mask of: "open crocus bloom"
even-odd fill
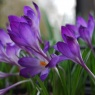
[[[25,77],[27,78],[35,76],[37,74],[41,73],[40,76],[41,80],[44,80],[47,76],[49,72],[49,69],[45,67],[48,63],[47,60],[44,59],[44,60],[40,58],[40,59],[29,57],[23,57],[25,58],[21,58],[19,61],[19,63],[22,67],[23,65],[23,69],[21,69],[20,74]]]
[[[18,63],[23,67],[20,71],[20,75],[27,78],[33,77],[38,74],[40,74],[40,76],[41,80],[45,80],[49,73],[50,69],[50,68],[55,67],[56,67],[56,64],[61,61],[64,60],[68,59],[66,58],[62,59],[64,58],[61,56],[56,56],[58,55],[54,56],[50,57],[50,58],[42,56],[44,57],[41,56],[43,55],[39,55],[39,57],[35,56],[37,57],[24,57],[19,60]]]

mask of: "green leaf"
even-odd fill
[[[40,86],[41,90],[39,90],[43,92],[40,92],[44,95],[49,95],[47,90],[44,84],[44,82],[42,82],[40,78],[37,76],[36,77],[36,78]]]
[[[64,70],[59,64],[57,68],[58,68],[58,70],[57,74],[60,74],[58,75],[61,82],[62,87],[61,91],[62,89],[63,95],[68,95],[68,92],[66,82],[66,75]]]

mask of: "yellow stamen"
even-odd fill
[[[46,62],[42,61],[40,61],[40,65],[42,66],[46,66],[47,65]]]

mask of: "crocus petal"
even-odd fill
[[[29,17],[36,20],[37,18],[35,13],[33,9],[28,6],[25,6],[24,9],[24,14]],[[39,22],[40,20],[40,12],[39,8],[36,3],[33,2],[33,4],[37,12],[38,18]],[[35,19],[35,17],[36,17],[36,18]]]
[[[0,41],[0,62],[9,62],[9,61],[5,52],[4,46]]]
[[[46,67],[51,67],[49,68],[55,67],[59,60],[59,56],[58,56],[54,54],[53,54],[51,59],[47,65]]]
[[[27,24],[27,21],[22,17],[18,17],[13,15],[9,15],[11,16],[8,16],[9,21],[12,22],[26,22]]]
[[[50,48],[50,44],[49,41],[46,41],[45,44],[43,51],[46,53],[49,49]]]
[[[6,50],[6,54],[12,58],[13,54],[15,56],[17,56],[20,51],[20,48],[14,44],[7,44]]]
[[[33,30],[28,24],[24,23],[20,23],[19,28],[20,35],[22,36],[24,42],[25,41],[26,42],[26,46],[29,46],[38,50],[40,50],[40,48],[38,44],[38,41],[37,36],[34,28]]]
[[[29,67],[31,68],[27,67],[29,68],[24,68],[20,70],[20,75],[26,78],[34,77],[35,75],[40,73],[43,69],[42,68],[38,66],[39,67]]]
[[[5,47],[6,45],[6,43],[13,43],[8,34],[2,29],[0,29],[0,40]]]
[[[37,26],[39,25],[39,21],[33,9],[28,6],[25,6],[24,8],[24,12],[25,16],[29,17],[30,18],[32,22],[32,26],[38,25]]]
[[[15,87],[16,86],[29,81],[30,80],[25,80],[18,82],[14,84],[3,89],[0,89],[0,95],[4,95],[7,91]]]
[[[19,32],[19,22],[13,22],[10,24],[11,30],[8,29],[8,33],[10,37],[17,45],[21,47],[21,46],[25,46],[27,44],[22,37],[22,36]]]
[[[80,36],[85,42],[89,44],[90,42],[91,41],[89,32],[87,28],[81,26],[79,29]]]
[[[55,50],[59,51],[56,43],[53,47]]]
[[[41,39],[40,30],[39,30],[40,12],[38,6],[33,2],[33,4],[37,12],[38,17],[36,15],[33,9],[27,6],[24,7],[24,14],[25,14],[25,16],[27,16],[26,20],[28,20],[29,23],[31,25],[31,27],[34,30],[35,29],[35,34],[37,35],[39,42],[41,42],[42,43],[42,39]],[[27,19],[28,17],[29,19]],[[29,20],[29,19],[31,19]]]
[[[5,54],[5,51],[4,46],[0,40],[0,55]]]
[[[23,38],[20,37],[11,33],[9,33],[11,39],[19,46],[25,46],[27,44],[24,40],[23,42]]]
[[[76,57],[80,57],[80,49],[77,39],[75,39],[71,37],[65,35],[67,42],[67,44],[69,48],[73,55],[78,56]]]
[[[24,14],[30,18],[36,20],[37,20],[36,15],[33,9],[28,6],[25,6],[24,9]]]
[[[20,23],[19,27],[19,31],[23,38],[24,39],[26,39],[24,40],[28,42],[26,43],[31,45],[32,42],[32,45],[36,43],[35,35],[33,31],[29,26],[28,24],[24,23]]]
[[[91,39],[92,37],[92,36],[94,29],[94,19],[92,15],[89,15],[88,26],[87,26],[90,37]]]
[[[37,43],[37,39],[36,36],[34,32],[29,25],[25,23],[21,23],[20,21],[20,23],[16,22],[13,22],[10,24],[12,31],[9,31],[9,34],[12,40],[17,44],[19,44],[28,46],[31,45],[29,46],[34,46],[35,45],[36,47]],[[32,42],[31,43],[31,41],[32,41]]]
[[[37,12],[38,18],[40,21],[40,14],[41,16],[39,8],[36,3],[33,2],[33,4]]]
[[[34,67],[39,66],[40,62],[40,61],[35,58],[29,57],[24,57],[20,59],[19,60],[18,62],[21,66],[26,67]]]
[[[19,56],[20,52],[21,49],[17,46],[14,44],[7,44],[6,49],[6,53],[8,57],[8,58],[16,64],[18,63],[18,57],[16,56]]]
[[[10,33],[10,32],[16,35],[17,34],[19,34],[19,30],[18,31],[20,22],[14,22],[14,21],[10,23],[10,25],[11,31],[7,31]],[[19,35],[19,36],[20,36],[21,35]]]
[[[50,70],[47,68],[46,69],[42,71],[40,75],[40,78],[43,82],[47,77],[48,75]]]
[[[58,55],[53,54],[51,59],[49,63],[48,63],[46,67],[52,68],[55,67],[59,62],[69,59],[63,55],[56,56]]]
[[[68,24],[65,26],[68,27],[69,30],[74,34],[76,38],[79,38],[79,35],[77,26]]]
[[[73,59],[74,57],[74,56],[70,50],[70,49],[66,43],[62,42],[58,42],[57,45],[58,49],[62,54],[68,58],[69,58]]]
[[[28,16],[22,16],[22,18],[24,18],[31,27],[33,23],[31,20]]]
[[[77,19],[76,24],[79,29],[80,26],[87,27],[87,23],[86,22],[82,17],[78,16]]]
[[[61,26],[61,34],[64,41],[66,42],[66,38],[63,36],[66,35],[72,37],[76,38],[74,37],[76,36],[72,33],[73,32],[68,29],[68,27],[62,26]]]

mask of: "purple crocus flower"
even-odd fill
[[[80,48],[80,47],[77,40],[75,35],[74,35],[72,31],[69,30],[71,29],[66,28],[68,27],[62,26],[61,29],[62,39],[63,37],[64,42],[58,42],[56,45],[57,50],[62,53],[63,56],[67,57],[67,59],[71,60],[76,63],[80,64],[91,76],[92,74],[92,76],[95,80],[95,75],[91,72],[84,62],[81,55]]]
[[[20,17],[15,16],[11,15],[7,18],[9,18],[10,26],[10,30],[8,27],[8,31],[10,32],[14,32],[15,31],[14,28],[20,27],[16,25],[18,24],[16,23],[17,21],[19,26],[19,23],[23,22],[27,24],[31,27],[32,32],[34,32],[33,36],[34,35],[35,35],[39,41],[40,42],[42,43],[42,39],[41,38],[39,26],[40,20],[40,11],[38,6],[33,2],[33,4],[37,12],[37,16],[33,9],[28,6],[25,6],[24,9],[24,15]],[[14,27],[13,28],[13,26],[14,26]]]
[[[38,58],[40,54],[41,55],[43,56],[47,59],[49,59],[45,57],[47,56],[44,52],[46,52],[46,49],[49,47],[45,47],[44,50],[41,49],[39,44],[42,43],[42,39],[41,39],[39,26],[40,20],[40,11],[38,6],[33,2],[33,4],[36,10],[37,14],[37,16],[33,9],[28,6],[25,6],[24,9],[24,16],[19,17],[11,15],[10,17],[9,15],[9,20],[10,24],[8,28],[8,32],[11,38],[16,44],[27,52],[31,55],[34,55],[32,56],[36,55]]]
[[[57,45],[57,49],[65,56],[69,59],[70,59],[75,62],[78,63],[80,63],[80,59],[81,61],[82,59],[80,51],[80,48],[77,40],[75,36],[67,27],[63,26],[61,28],[62,39],[63,37],[64,42],[58,42]]]
[[[8,64],[10,64],[19,66],[18,61],[18,57],[16,56],[19,56],[20,52],[21,49],[17,46],[15,44],[10,38],[8,34],[2,29],[0,29],[0,62],[10,63]]]
[[[90,48],[92,48],[91,39],[92,41],[92,36],[94,29],[94,19],[92,15],[89,15],[89,18],[87,23],[83,18],[79,16],[78,18],[77,16],[76,26],[77,24],[79,34],[81,39],[82,39],[87,43]]]
[[[46,57],[46,53],[45,55],[44,51],[42,51],[42,48],[41,50],[39,43],[40,45],[37,35],[34,33],[36,33],[35,30],[32,29],[30,25],[24,22],[12,22],[11,24],[10,22],[11,31],[9,31],[9,34],[12,40],[20,47],[25,50],[29,53],[30,53],[30,55],[34,54],[34,56],[36,52],[36,55],[40,54]]]
[[[49,69],[44,67],[48,64],[48,61],[45,59],[43,58],[42,60],[41,58],[39,59],[31,57],[23,57],[25,58],[21,58],[19,61],[19,64],[25,68],[21,69],[20,74],[25,77],[28,78],[32,76],[32,77],[40,73],[41,73],[40,76],[41,80],[44,80],[47,76],[49,72]]]

